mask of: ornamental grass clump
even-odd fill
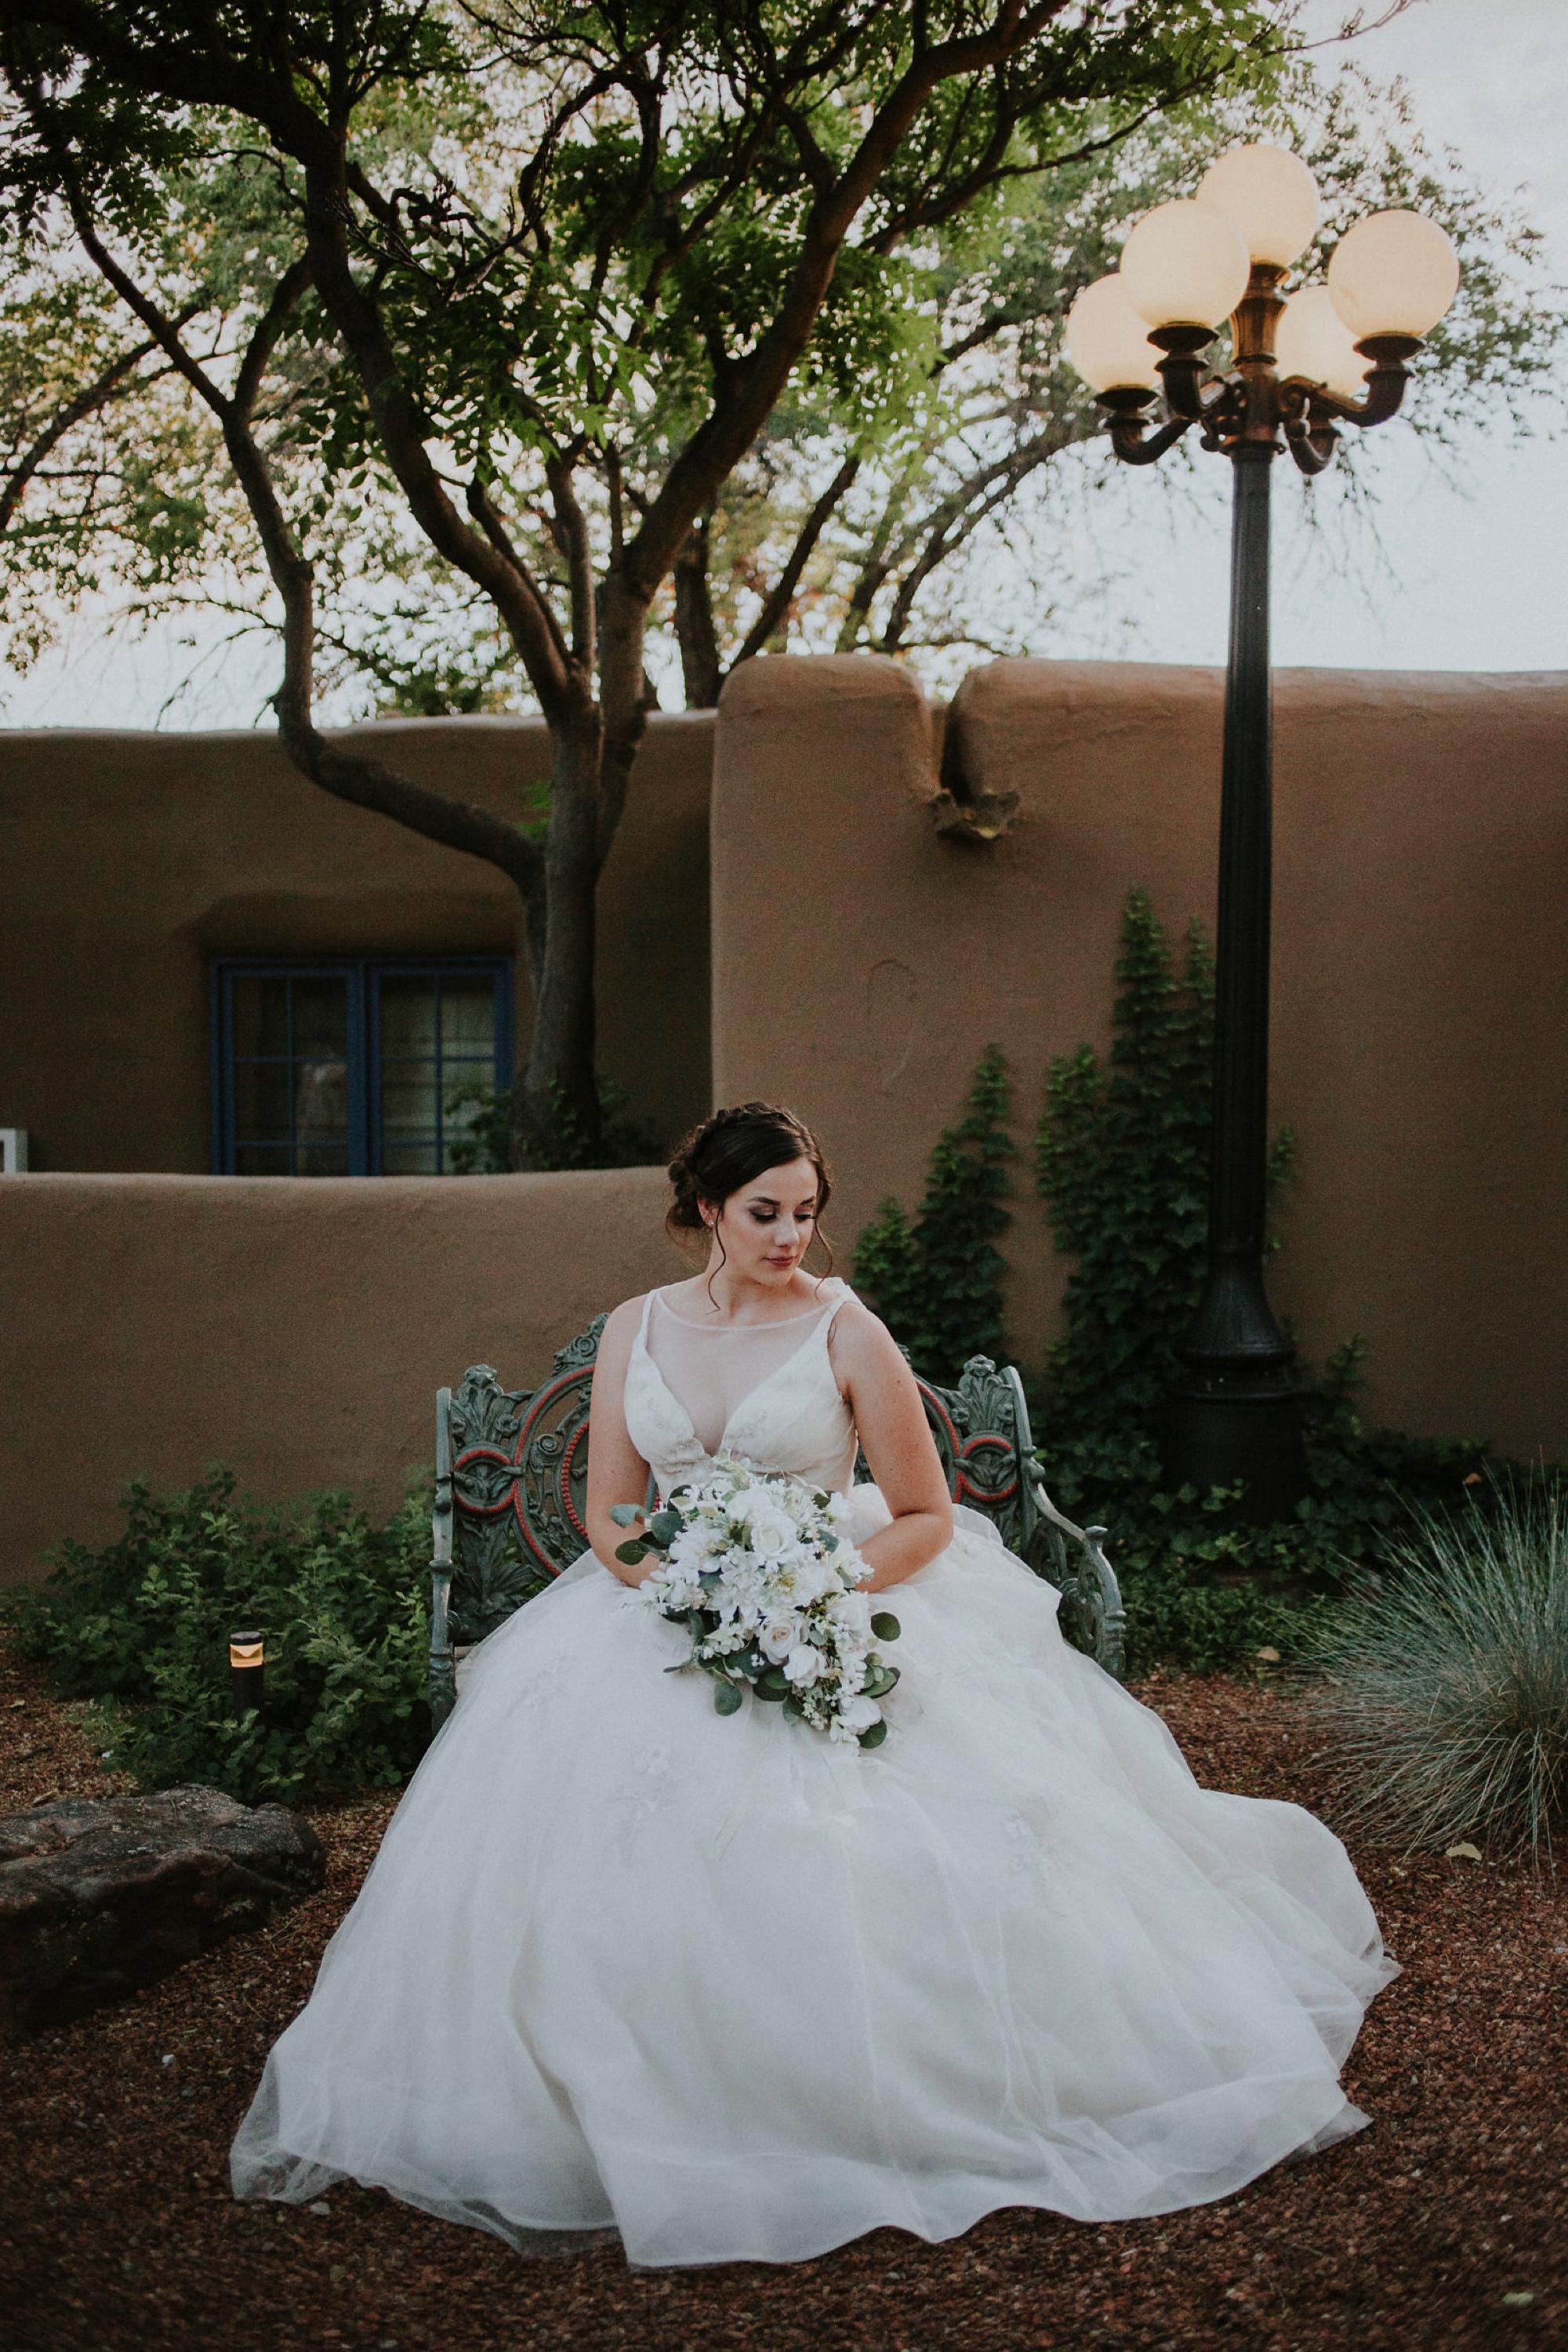
[[[1362,1830],[1416,1850],[1471,1842],[1547,1859],[1568,1818],[1568,1496],[1556,1480],[1494,1477],[1455,1509],[1419,1511],[1414,1532],[1389,1543],[1384,1573],[1336,1610],[1312,1643],[1312,1663],[1321,1675],[1309,1702],[1333,1741],[1349,1813]]]

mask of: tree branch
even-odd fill
[[[855,480],[863,462],[858,454],[846,459],[812,509],[779,578],[731,664],[731,672],[742,662],[758,656],[784,625],[804,571],[830,517]]]

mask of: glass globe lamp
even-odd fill
[[[1163,353],[1148,341],[1145,321],[1131,309],[1118,273],[1096,280],[1079,294],[1068,314],[1064,333],[1065,349],[1073,366],[1095,393],[1134,388],[1150,391],[1159,388],[1157,367]]]
[[[1423,338],[1447,313],[1458,289],[1459,265],[1453,245],[1439,225],[1410,210],[1397,209],[1371,214],[1354,225],[1341,241],[1329,266],[1328,287],[1336,310],[1356,341],[1386,334]]]
[[[1316,285],[1299,291],[1288,298],[1275,331],[1275,361],[1280,379],[1300,378],[1344,399],[1354,400],[1363,394],[1370,361],[1356,350],[1354,337],[1340,316],[1327,285]]]
[[[1250,255],[1241,233],[1226,215],[1206,204],[1182,199],[1155,207],[1133,226],[1121,254],[1119,275],[1131,307],[1152,327],[1216,326],[1233,312],[1246,292],[1250,274]]]
[[[1199,184],[1195,201],[1226,215],[1245,239],[1252,262],[1284,268],[1294,262],[1310,243],[1318,226],[1320,209],[1317,184],[1306,164],[1288,150],[1258,142],[1235,148],[1209,167]]]

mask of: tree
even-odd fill
[[[1005,187],[1072,169],[1196,94],[1277,71],[1289,10],[1250,0],[712,0],[555,5],[525,0],[0,0],[0,55],[13,107],[5,179],[21,268],[66,228],[149,344],[201,404],[256,535],[284,616],[279,731],[294,764],[324,789],[501,867],[523,897],[534,1001],[533,1034],[514,1095],[514,1160],[548,1165],[565,1133],[595,1133],[593,968],[595,884],[616,832],[650,699],[645,663],[650,613],[667,579],[680,592],[720,495],[786,398],[826,415],[861,402],[870,433],[887,428],[904,388],[930,379],[932,325],[920,255],[928,242]],[[316,723],[318,567],[331,514],[365,523],[373,493],[396,492],[395,536],[490,609],[551,729],[553,777],[542,823],[521,825],[416,785],[383,762],[326,740]],[[528,560],[530,518],[544,530],[552,572]]]
[[[670,605],[689,703],[712,703],[731,669],[766,646],[919,656],[927,680],[943,687],[982,655],[1023,653],[1059,597],[1100,585],[1064,575],[1067,502],[1097,488],[1115,461],[1092,462],[1087,445],[1100,439],[1100,412],[1061,354],[1061,324],[1079,290],[1111,268],[1129,223],[1152,205],[1191,193],[1213,155],[1247,138],[1274,139],[1307,159],[1325,195],[1322,227],[1298,274],[1320,277],[1343,228],[1366,211],[1407,204],[1444,224],[1461,255],[1461,297],[1423,358],[1408,422],[1417,433],[1451,447],[1482,422],[1528,430],[1529,405],[1556,368],[1565,329],[1560,292],[1547,286],[1538,235],[1518,205],[1488,198],[1451,152],[1434,153],[1412,119],[1406,92],[1377,88],[1352,64],[1331,76],[1302,58],[1263,90],[1225,91],[1159,115],[1114,151],[1044,178],[1008,184],[931,239],[926,292],[935,320],[928,381],[890,433],[873,440],[851,416],[827,428],[784,403],[705,524]],[[1352,435],[1330,481],[1299,486],[1323,520],[1339,567],[1359,553],[1373,497],[1358,464],[1366,446]]]

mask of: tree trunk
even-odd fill
[[[599,868],[598,824],[604,730],[599,709],[584,685],[570,711],[552,721],[552,794],[544,855],[542,940],[531,960],[534,986],[532,1033],[513,1091],[510,1155],[514,1168],[535,1169],[593,1164],[600,1139],[595,1027],[595,897]]]
[[[709,576],[710,540],[708,518],[702,517],[693,525],[674,562],[675,626],[681,659],[686,706],[690,709],[715,708],[722,681],[718,641],[711,604]]]

